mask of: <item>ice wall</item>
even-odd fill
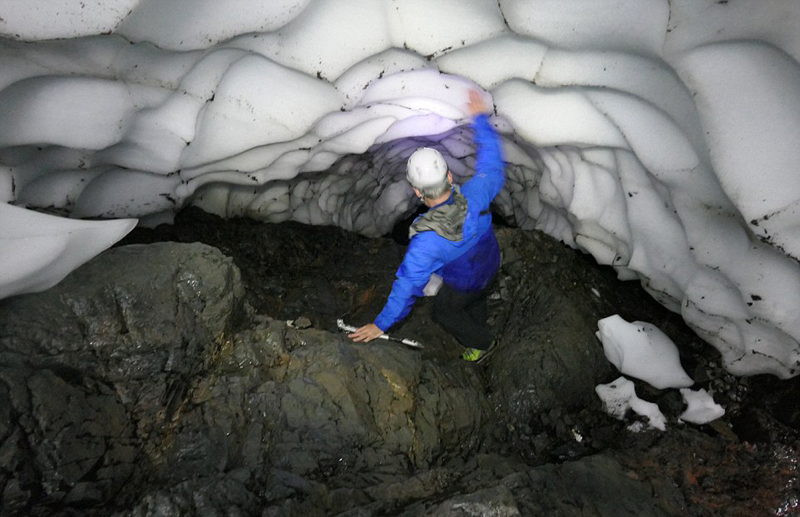
[[[439,147],[459,180],[469,177],[474,158],[464,108],[467,90],[478,85],[493,103],[509,163],[507,184],[495,208],[520,227],[541,229],[616,269],[621,279],[635,279],[722,352],[729,371],[739,374],[769,373],[788,378],[800,372],[800,232],[800,178],[795,169],[800,157],[800,4],[778,0],[445,0],[434,2],[419,0],[203,0],[191,3],[174,0],[0,1],[0,201],[77,218],[136,218],[154,225],[190,203],[224,216],[337,225],[370,236],[382,235],[417,203],[403,177],[404,160],[420,144]],[[42,289],[37,273],[18,268],[3,254],[6,281]],[[0,213],[0,242],[19,237],[17,216]],[[26,252],[56,253],[32,240]],[[68,231],[53,223],[54,235]],[[71,252],[57,255],[70,264]]]

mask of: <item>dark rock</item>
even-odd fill
[[[504,486],[499,485],[489,488],[481,488],[472,493],[455,497],[440,505],[440,506],[430,514],[437,517],[465,517],[472,516],[476,517],[489,515],[500,517],[515,517],[521,515],[512,492]]]
[[[185,245],[166,243],[150,246],[132,246],[109,251],[80,268],[59,285],[45,292],[13,298],[0,303],[0,392],[8,412],[1,449],[5,458],[2,480],[4,511],[34,514],[59,501],[75,505],[91,505],[112,500],[137,487],[131,480],[135,472],[149,469],[149,462],[157,463],[164,440],[168,439],[170,422],[183,403],[191,379],[206,369],[240,307],[241,288],[238,272],[219,251],[201,244]]]
[[[539,234],[504,230],[497,233],[505,256],[500,279],[504,292],[502,296],[509,307],[507,313],[499,318],[497,334],[501,345],[487,364],[488,385],[491,399],[504,422],[523,433],[511,435],[521,439],[516,444],[518,450],[528,450],[529,455],[536,456],[536,446],[524,443],[547,427],[564,436],[571,426],[558,419],[546,416],[551,412],[584,407],[595,401],[594,387],[613,374],[596,334],[598,320],[611,314],[614,309],[609,302],[601,303],[591,290],[601,294],[613,292],[616,287],[614,280],[588,268],[575,252]]]
[[[734,500],[749,512],[792,503],[790,477],[797,474],[796,448],[747,447],[707,425],[700,431],[675,423],[681,404],[673,393],[641,390],[671,414],[667,432],[632,433],[602,412],[593,387],[616,377],[594,335],[597,319],[613,314],[653,322],[673,338],[707,383],[723,378],[698,351],[697,340],[633,284],[619,284],[611,271],[598,268],[583,256],[537,233],[503,229],[499,235],[505,258],[490,304],[492,326],[504,342],[490,360],[478,366],[461,361],[455,341],[429,321],[430,300],[421,299],[406,321],[392,332],[424,342],[423,351],[386,341],[357,345],[335,330],[336,317],[358,325],[371,320],[382,305],[404,250],[386,240],[367,240],[336,230],[222,221],[210,216],[155,231],[136,230],[126,242],[205,239],[234,257],[236,265],[214,248],[199,244],[123,246],[95,259],[51,291],[0,302],[0,515],[177,516],[355,516],[398,515],[713,516],[723,502]],[[791,440],[792,429],[784,425],[778,434],[764,410],[755,436]],[[762,465],[759,476],[736,476],[752,465]],[[744,492],[733,496],[733,479]],[[775,407],[791,399],[773,397]]]
[[[654,494],[650,484],[639,479],[636,473],[625,469],[615,460],[602,453],[579,461],[540,467],[530,472],[530,488],[524,508],[523,515],[544,515],[558,517],[582,516],[651,517],[664,517],[675,514],[670,509],[683,511],[679,515],[687,515],[686,506],[679,491],[673,488],[665,493]]]

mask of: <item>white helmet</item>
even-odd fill
[[[409,158],[407,164],[407,179],[412,186],[418,189],[422,189],[441,184],[445,179],[447,174],[448,168],[447,164],[441,153],[435,149],[423,147],[416,150]]]

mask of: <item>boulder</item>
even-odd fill
[[[503,231],[499,236],[504,254],[502,270],[499,276],[501,300],[507,305],[507,312],[499,315],[495,325],[499,347],[487,363],[488,392],[501,418],[512,430],[511,436],[520,450],[531,450],[530,440],[544,429],[541,417],[561,408],[573,409],[589,405],[595,401],[594,387],[613,372],[595,335],[603,309],[592,289],[598,292],[607,292],[614,289],[609,279],[591,270],[575,251],[536,232]]]
[[[455,343],[431,327],[424,299],[400,332],[422,331],[423,350],[384,341],[356,345],[343,334],[316,327],[315,298],[307,298],[311,318],[300,328],[283,319],[254,312],[234,261],[209,245],[166,243],[122,246],[99,256],[49,291],[0,301],[0,498],[5,515],[52,515],[63,511],[93,516],[220,515],[266,516],[389,515],[568,515],[573,507],[591,508],[590,516],[663,515],[664,501],[649,498],[654,489],[609,458],[593,456],[585,444],[571,462],[551,464],[543,447],[575,446],[569,410],[593,404],[595,381],[611,371],[594,334],[598,314],[618,304],[605,280],[590,273],[575,252],[530,232],[499,232],[506,259],[491,312],[503,344],[486,364],[476,365],[459,360]],[[346,297],[363,303],[349,290],[330,290],[334,304],[347,305]],[[264,270],[272,278],[303,277],[303,271]],[[354,290],[375,290],[354,275]],[[549,441],[540,439],[555,428],[561,434]],[[673,507],[681,501],[672,493],[666,495]],[[387,261],[375,263],[388,270],[396,266]],[[622,493],[633,503],[616,504]],[[609,300],[592,297],[593,288]],[[302,299],[300,290],[288,296]]]
[[[113,249],[91,260],[49,291],[15,297],[0,302],[0,407],[14,415],[0,432],[4,468],[0,481],[5,509],[25,509],[34,503],[91,504],[115,499],[122,491],[136,489],[135,472],[147,471],[149,462],[157,462],[160,448],[194,378],[209,367],[241,308],[242,287],[237,268],[216,249],[202,244],[163,243],[150,246],[135,245]]]

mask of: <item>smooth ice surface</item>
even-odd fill
[[[636,414],[647,418],[650,428],[658,429],[662,431],[666,430],[666,419],[656,404],[641,399],[636,395],[634,383],[622,376],[610,383],[597,385],[595,390],[602,402],[606,413],[622,421],[629,410],[633,410]]]
[[[508,166],[506,186],[495,201],[495,211],[524,229],[539,229],[615,269],[620,279],[636,281],[720,351],[729,371],[742,375],[769,373],[786,379],[800,373],[800,178],[796,171],[800,150],[800,6],[783,0],[499,0],[313,0],[197,0],[26,0],[0,0],[0,202],[76,217],[142,218],[152,225],[190,204],[219,215],[337,226],[369,236],[382,236],[419,206],[404,178],[405,159],[419,146],[437,147],[460,182],[471,176],[475,158],[465,108],[467,89],[481,87],[495,111],[490,121],[500,130]],[[43,261],[60,260],[70,253],[54,247],[35,246]],[[43,271],[14,272],[34,287]],[[19,268],[7,258],[0,269]],[[15,222],[0,218],[0,228]]]
[[[725,410],[719,404],[715,403],[713,399],[703,388],[696,391],[689,389],[681,389],[680,391],[687,408],[679,417],[679,420],[695,424],[704,424],[719,418],[725,414]]]
[[[681,366],[677,347],[666,335],[653,325],[645,322],[627,322],[617,314],[598,321],[599,330],[596,334],[602,343],[606,357],[621,373],[643,380],[658,389],[673,388],[683,388],[691,386],[694,382],[686,373]]]

